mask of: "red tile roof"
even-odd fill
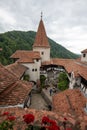
[[[86,63],[85,65],[81,62],[78,61],[74,59],[65,59],[57,58],[53,58],[53,60],[52,58],[50,62],[47,61],[42,63],[42,65],[51,65],[49,64],[54,65],[58,65],[63,66],[68,73],[71,73],[73,71],[76,77],[79,75],[80,75],[85,79],[87,80],[87,67]]]
[[[84,113],[84,109],[86,105],[87,100],[84,96],[80,91],[79,89],[75,89],[71,90],[70,89],[66,90],[55,95],[54,94],[53,101],[53,107],[54,111],[62,113],[68,113],[68,112],[72,114],[79,115],[83,115]]]
[[[27,96],[31,90],[32,88],[32,84],[26,81],[19,80],[17,81],[13,84],[11,85],[0,94],[0,105],[6,106],[11,105],[23,104]]]
[[[87,53],[87,49],[86,49],[82,51],[80,52],[82,53]]]
[[[0,105],[16,105],[20,103],[23,103],[26,97],[31,90],[32,84],[28,82],[19,80],[20,75],[24,72],[24,70],[18,73],[16,71],[16,74],[12,72],[13,71],[15,66],[17,63],[12,65],[13,69],[11,68],[9,68],[9,71],[8,69],[9,65],[7,68],[0,64]],[[10,69],[11,69],[13,70],[11,72]],[[16,75],[17,73],[17,77]]]
[[[53,63],[54,64],[55,64],[63,66],[68,65],[70,63],[72,63],[76,60],[72,59],[66,59],[58,58],[54,58],[52,59]]]
[[[67,71],[69,73],[73,71],[75,74],[76,77],[78,74],[82,76],[83,78],[87,80],[87,66],[85,66],[81,64],[78,62],[72,62],[67,64],[66,63],[65,68]]]
[[[49,48],[50,47],[47,36],[46,37],[46,32],[44,26],[42,19],[41,19],[39,24],[38,31],[37,30],[35,41],[33,47],[44,47]]]
[[[24,66],[20,64],[19,64],[16,62],[12,64],[6,66],[6,68],[15,74],[16,74],[16,76],[20,79],[22,77],[24,73],[27,69],[28,68]]]
[[[11,57],[11,58],[18,59],[19,59],[18,62],[23,63],[27,63],[25,62],[29,63],[33,63],[34,61],[34,59],[40,59],[41,57],[40,58],[40,53],[36,51],[27,51],[21,50],[17,50]]]
[[[25,57],[26,58],[18,59],[17,62],[20,63],[34,63],[34,60],[33,59],[29,59]]]
[[[11,85],[11,84],[15,83],[18,79],[15,74],[14,74],[8,70],[7,71],[7,67],[6,69],[3,65],[0,64],[0,93],[5,89]]]
[[[76,60],[71,59],[67,59],[57,58],[53,58],[49,61],[42,62],[42,65],[49,65],[49,64],[53,65],[57,65],[64,66],[64,65],[74,61]]]

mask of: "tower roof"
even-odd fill
[[[43,22],[42,17],[41,15],[41,18],[38,28],[36,35],[35,41],[33,47],[44,47],[49,48],[50,47],[46,33]]]
[[[87,49],[86,49],[82,51],[80,52],[82,53],[87,53]]]

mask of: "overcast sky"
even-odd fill
[[[87,0],[0,0],[0,33],[6,32],[11,30],[30,31],[30,30],[37,31],[38,25],[40,20],[41,10],[43,13],[43,20],[45,27],[48,38],[49,37],[58,43],[62,45],[71,51],[76,53],[80,53],[82,50],[87,49]]]

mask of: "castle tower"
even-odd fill
[[[42,63],[44,61],[50,61],[50,47],[46,33],[43,22],[42,17],[42,12],[41,14],[41,18],[38,28],[36,35],[35,41],[33,47],[33,51],[39,51],[40,53]]]
[[[86,62],[87,62],[87,49],[84,50],[80,53],[82,53],[81,57],[81,61]]]

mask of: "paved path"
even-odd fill
[[[40,110],[40,109],[44,110],[48,110],[47,104],[43,98],[40,93],[33,93],[31,99],[31,104],[29,108],[31,109],[32,108]]]
[[[51,103],[52,101],[53,92],[51,96],[50,95],[50,89],[52,89],[52,87],[47,87],[49,88],[45,89],[42,90],[49,99]]]

